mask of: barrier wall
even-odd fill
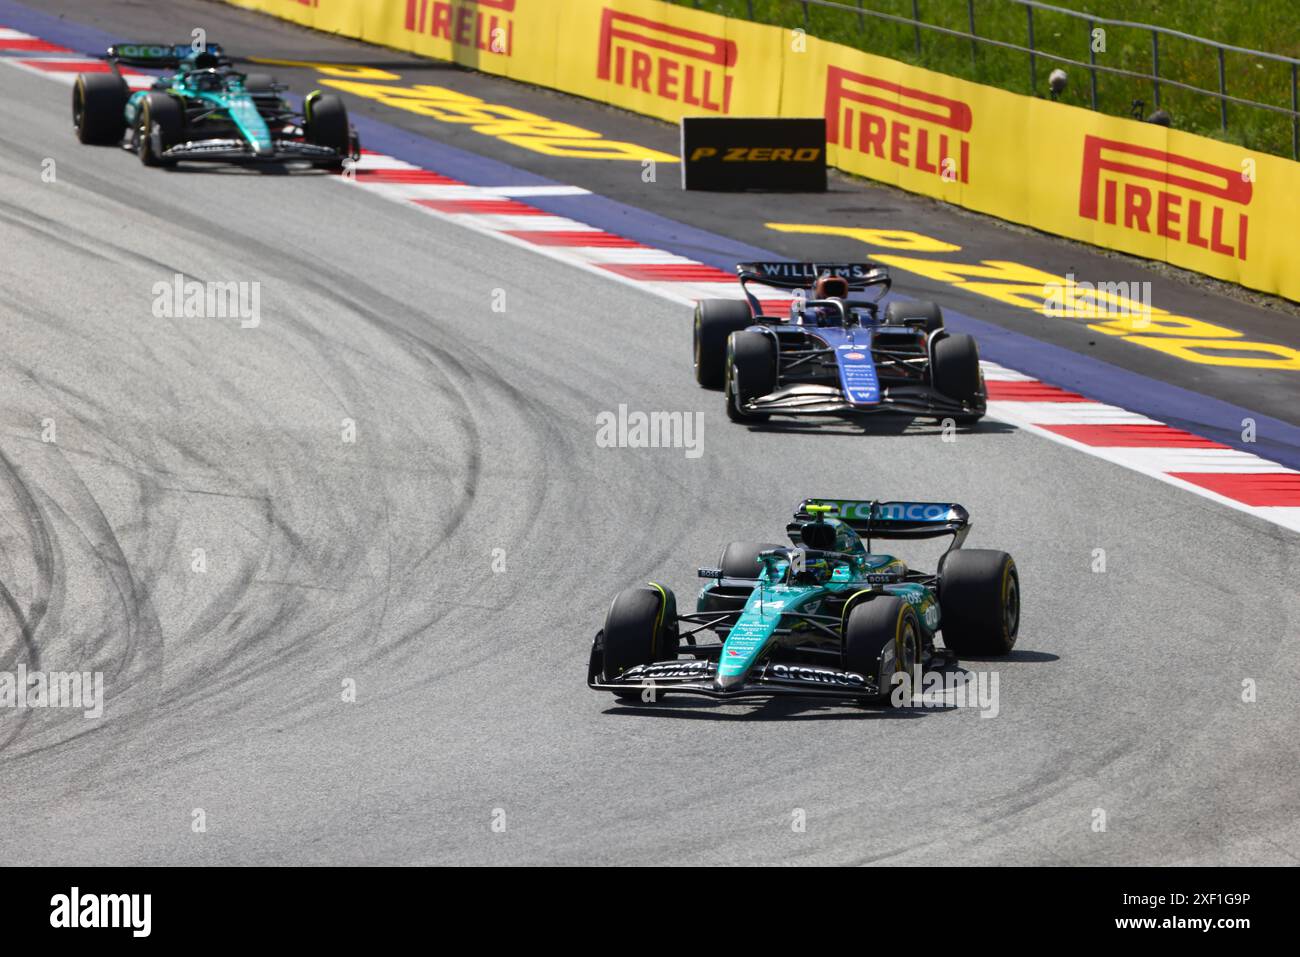
[[[551,87],[674,122],[686,115],[826,116],[829,163],[842,169],[1038,229],[1176,265],[1300,301],[1300,163],[1174,130],[984,86],[773,27],[650,0],[226,0],[315,28],[458,63],[525,82]]]

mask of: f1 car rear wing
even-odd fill
[[[815,515],[807,509],[811,505],[831,506],[831,515],[850,527],[869,542],[872,538],[893,539],[926,539],[950,535],[954,537],[953,548],[959,548],[970,530],[970,515],[963,506],[953,503],[847,500],[827,498],[809,498],[800,503],[795,516],[796,521],[812,521]]]
[[[749,282],[756,282],[773,288],[795,290],[810,290],[818,278],[829,275],[845,279],[850,291],[862,291],[874,286],[882,286],[881,297],[889,290],[892,280],[886,268],[869,262],[853,263],[832,263],[775,261],[740,262],[736,268],[741,287],[755,315],[762,315],[759,300],[745,285]]]
[[[192,43],[172,44],[148,43],[123,43],[109,46],[104,57],[110,61],[136,67],[162,69],[174,69],[180,66],[181,62],[192,57],[201,52],[210,53],[220,61],[226,61],[220,44],[209,43],[197,50]]]

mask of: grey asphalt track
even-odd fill
[[[150,171],[125,152],[77,145],[69,127],[66,86],[0,66],[0,324],[0,669],[103,670],[108,699],[102,720],[55,710],[0,713],[0,859],[9,864],[556,863],[1295,863],[1300,857],[1297,682],[1300,657],[1300,537],[1188,493],[994,422],[947,443],[930,427],[751,431],[726,422],[719,396],[695,387],[688,358],[689,315],[663,301],[452,226],[321,175]],[[1025,625],[1012,659],[964,663],[999,675],[998,717],[970,709],[886,712],[818,704],[619,706],[583,686],[589,643],[617,589],[655,577],[690,604],[703,566],[731,539],[772,539],[805,494],[958,500],[975,516],[969,545],[1009,549],[1022,568]],[[153,316],[153,285],[179,272],[195,280],[261,282],[261,322]],[[597,448],[597,414],[628,408],[701,413],[704,450]],[[41,181],[44,158],[56,159],[57,182]],[[1257,682],[1258,701],[1241,702],[1244,680]]]

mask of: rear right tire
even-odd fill
[[[761,552],[783,547],[779,545],[767,543],[732,542],[724,550],[720,564],[724,578],[731,578],[757,580],[760,572],[758,557]]]
[[[120,143],[126,130],[125,109],[131,91],[120,77],[111,74],[82,74],[77,77],[73,90],[73,116],[74,128],[81,143],[89,145],[110,145]]]
[[[887,304],[884,315],[885,324],[902,325],[908,320],[923,320],[923,328],[928,333],[944,328],[944,324],[940,307],[936,303],[925,301],[901,301],[895,300]]]
[[[264,73],[250,73],[245,76],[244,83],[245,92],[253,96],[262,97],[275,95],[274,85],[275,81],[272,75]]]

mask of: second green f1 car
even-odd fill
[[[79,74],[73,89],[73,121],[79,140],[85,144],[120,145],[137,153],[146,166],[170,166],[182,161],[237,163],[297,162],[337,169],[360,156],[360,146],[340,97],[316,91],[306,96],[302,111],[295,110],[281,94],[287,89],[268,75],[236,71],[217,44],[204,45],[118,44],[107,50],[108,73]],[[149,90],[131,91],[120,71],[120,65],[172,70],[158,79]]]
[[[588,686],[632,701],[672,692],[726,699],[795,694],[883,703],[891,693],[895,675],[957,656],[1002,656],[1011,652],[1020,624],[1020,586],[1016,563],[1005,551],[961,548],[969,530],[969,513],[958,504],[811,499],[802,502],[786,531],[794,547],[736,542],[724,549],[719,567],[698,570],[710,582],[700,592],[694,613],[678,614],[674,592],[658,583],[627,589],[616,595],[590,653]],[[947,536],[954,538],[934,574],[913,570],[896,556],[872,552],[874,539],[917,539]],[[722,642],[697,643],[697,634],[714,632]]]

